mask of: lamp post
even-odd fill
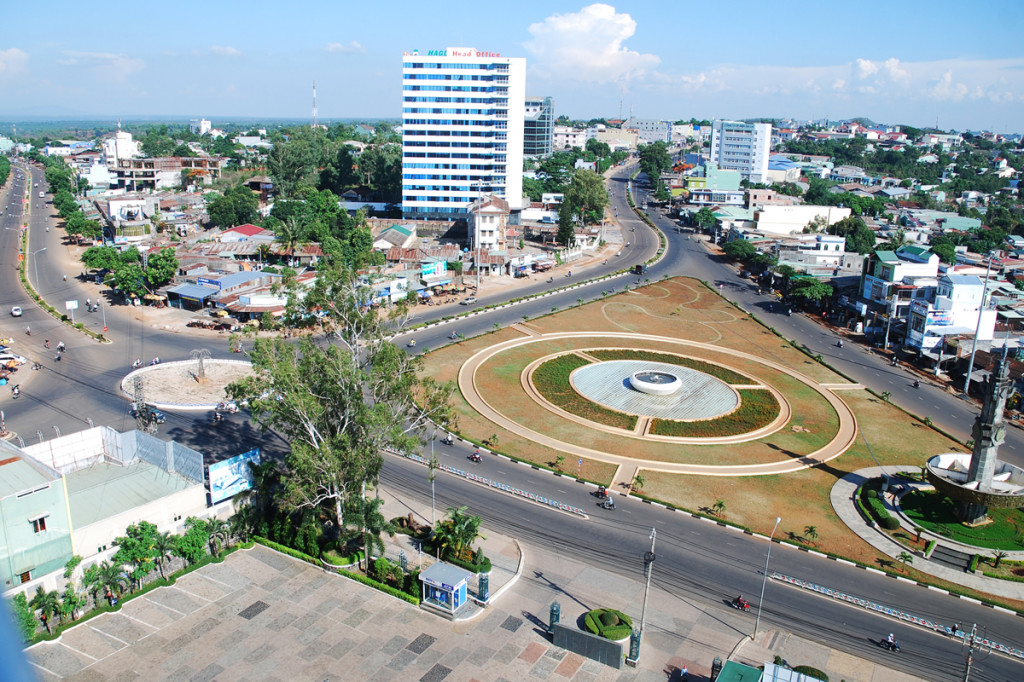
[[[769,537],[769,543],[767,551],[761,591],[758,607],[754,630],[752,636],[752,641],[756,641],[756,634],[758,629],[767,578],[767,574],[770,557],[770,551],[774,535],[781,521],[781,517],[777,517],[775,525]]]
[[[33,265],[35,276],[34,281],[34,287],[38,294],[38,270],[36,258],[36,254],[40,253],[47,250],[47,246],[37,250],[30,253],[33,261]]]

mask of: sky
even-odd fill
[[[387,4],[308,0],[294,4],[268,1],[180,0],[172,3],[50,0],[44,3],[6,2],[0,36],[0,120],[24,117],[80,118],[203,117],[210,119],[311,118],[314,79],[320,121],[348,118],[400,118],[402,51],[470,47],[527,59],[527,96],[553,96],[556,114],[576,119],[628,117],[667,119],[754,118],[840,119],[864,116],[883,123],[1024,133],[1024,3],[1017,0],[852,2],[818,1],[701,3],[659,1],[606,3],[518,0],[514,3],[397,0]]]

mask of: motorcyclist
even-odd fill
[[[62,341],[58,343],[57,347],[57,351],[60,352],[65,352],[66,348],[66,345]]]
[[[44,348],[48,349],[49,347],[50,349],[50,343],[49,339],[45,339],[44,342]]]
[[[132,364],[132,368],[134,369],[140,367],[142,364],[141,358],[137,358]]]

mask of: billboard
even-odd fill
[[[215,504],[252,487],[252,476],[249,463],[260,464],[260,449],[254,449],[223,461],[209,465],[208,469],[210,486],[211,504]]]

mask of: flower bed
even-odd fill
[[[632,622],[629,616],[619,611],[612,609],[596,609],[586,613],[584,617],[584,624],[587,630],[591,633],[613,641],[618,641],[628,638],[632,631]]]
[[[691,358],[649,351],[618,349],[610,350],[587,350],[588,354],[602,360],[637,360],[675,365],[684,367],[710,375],[728,384],[735,385],[747,385],[758,382],[750,378],[732,370],[704,361]]]
[[[566,354],[548,361],[537,367],[532,375],[533,385],[544,398],[561,409],[585,419],[616,428],[631,430],[636,426],[637,417],[605,408],[583,397],[572,388],[569,378],[572,372],[580,367],[590,364],[589,360],[573,354]]]

